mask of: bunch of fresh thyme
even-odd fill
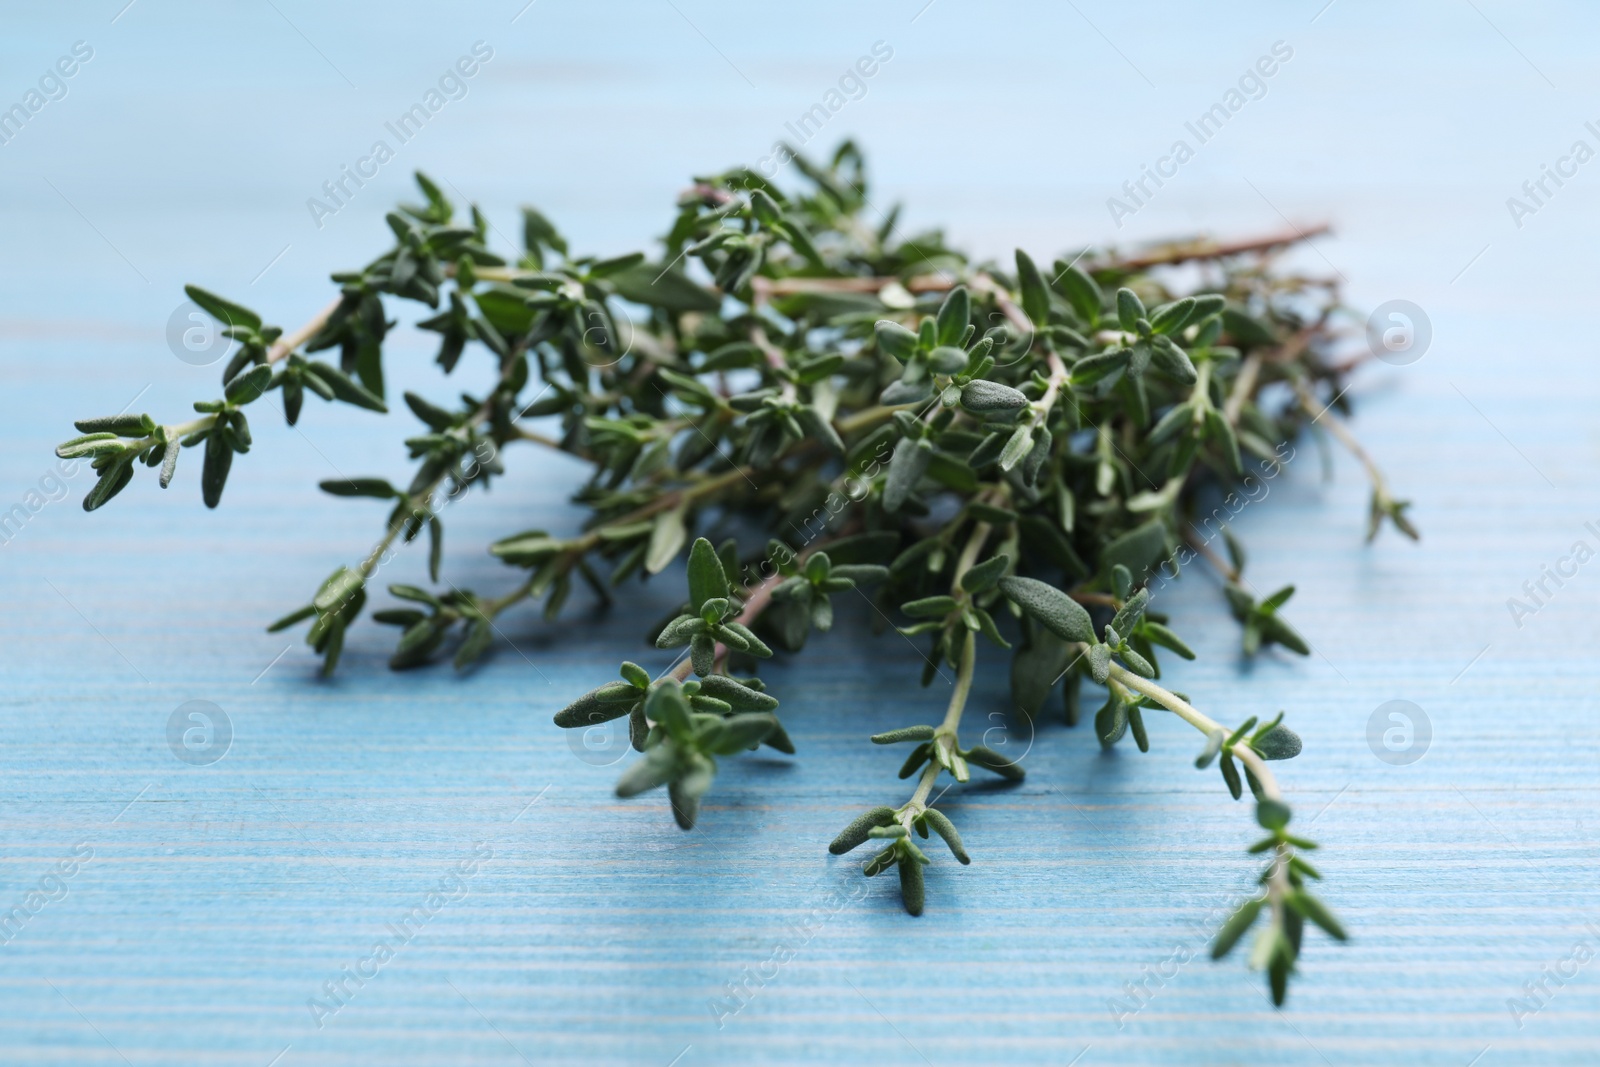
[[[1289,833],[1290,812],[1268,763],[1297,755],[1302,742],[1281,720],[1225,726],[1158,683],[1158,651],[1194,655],[1150,605],[1150,582],[1169,579],[1197,551],[1218,566],[1248,654],[1271,642],[1304,655],[1308,647],[1279,614],[1293,587],[1259,599],[1241,577],[1244,556],[1230,535],[1225,563],[1194,524],[1201,499],[1278,471],[1290,440],[1313,419],[1354,445],[1317,397],[1340,397],[1346,366],[1329,361],[1338,296],[1331,282],[1270,270],[1272,254],[1296,236],[1229,246],[1187,241],[1130,258],[1088,251],[1045,269],[1020,250],[1012,267],[973,264],[935,232],[900,239],[896,213],[870,223],[863,159],[847,142],[824,167],[795,156],[805,189],[788,193],[746,168],[697,179],[682,196],[658,257],[578,258],[543,214],[524,209],[524,249],[511,261],[488,248],[486,219],[474,208],[464,222],[435,184],[417,175],[426,202],[387,214],[394,246],[363,268],[333,276],[340,294],[306,325],[288,335],[255,312],[193,286],[187,290],[237,344],[219,399],[194,404],[196,418],[173,425],[142,415],[83,420],[57,455],[91,458],[100,478],[83,503],[94,511],[127,485],[140,461],[169,485],[183,448],[201,448],[204,503],[217,505],[235,457],[252,447],[246,408],[275,390],[292,425],[308,394],[385,413],[383,350],[393,306],[408,300],[430,309],[417,327],[440,335],[438,362],[448,374],[470,349],[499,367],[494,388],[453,402],[403,396],[422,429],[406,440],[417,473],[403,488],[376,477],[323,482],[325,492],[393,502],[381,540],[361,563],[340,567],[273,631],[309,621],[308,641],[332,672],[382,556],[428,531],[431,578],[437,583],[444,504],[502,471],[502,451],[519,441],[580,456],[594,469],[575,497],[592,512],[580,534],[524,530],[489,547],[523,577],[498,596],[390,585],[404,605],[373,614],[402,629],[392,666],[419,666],[452,640],[458,668],[484,654],[499,614],[532,599],[554,618],[578,579],[604,601],[625,578],[662,572],[687,551],[688,599],[648,637],[689,654],[659,679],[635,664],[555,715],[557,725],[577,729],[626,716],[639,758],[616,786],[623,797],[666,785],[675,820],[691,828],[721,758],[761,745],[795,751],[752,665],[833,625],[835,595],[856,590],[908,620],[901,632],[929,642],[924,686],[948,663],[956,678],[943,719],[879,733],[872,742],[911,746],[899,776],[916,780],[910,799],[863,812],[830,845],[836,855],[874,841],[866,875],[897,868],[906,910],[922,913],[926,856],[916,841],[936,832],[962,865],[971,861],[955,825],[929,801],[942,774],[965,783],[975,767],[1015,782],[1024,770],[993,750],[963,743],[960,730],[981,647],[1008,650],[1017,712],[1036,717],[1057,688],[1073,725],[1086,681],[1105,689],[1093,726],[1101,744],[1149,746],[1148,713],[1168,711],[1203,735],[1198,768],[1216,764],[1234,799],[1251,789],[1267,861],[1260,890],[1225,923],[1213,947],[1219,957],[1264,915],[1252,955],[1281,1004],[1307,919],[1341,940],[1345,933],[1307,888],[1309,841]],[[735,518],[765,524],[770,544],[691,537]],[[1363,452],[1373,477],[1372,532],[1384,518],[1416,535]],[[1187,293],[1174,292],[1167,267],[1189,263]]]

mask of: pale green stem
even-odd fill
[[[1061,387],[1069,378],[1069,372],[1057,354],[1052,351],[1047,353],[1046,361],[1051,372],[1045,392],[1038,401],[1034,402],[1031,406],[1035,413],[1037,422],[1042,425],[1049,415],[1057,399]]]
[[[165,427],[170,438],[180,438],[201,430],[210,428],[216,421],[218,415],[212,414],[178,425]]]
[[[217,416],[212,414],[181,424],[162,427],[166,440],[178,441],[183,437],[198,431],[210,428],[215,423]],[[162,443],[163,438],[156,436],[130,439],[125,443],[118,442],[124,450],[124,455],[136,454],[153,445]]]
[[[1194,406],[1194,422],[1198,426],[1203,422],[1205,411],[1211,407],[1209,388],[1212,366],[1210,360],[1201,360],[1197,372],[1197,380],[1192,390],[1190,399]]]
[[[876,425],[890,419],[896,411],[912,409],[918,405],[914,403],[892,406],[880,406],[866,409],[835,421],[835,428],[843,437],[857,430]]]
[[[952,746],[969,695],[975,671],[975,634],[969,629],[965,629],[957,679],[946,714],[934,743],[941,743],[947,738]],[[936,760],[931,760],[923,771],[913,796],[902,811],[901,820],[910,831],[909,821],[925,809],[927,799],[942,768]]]
[[[1244,403],[1253,395],[1262,365],[1262,355],[1258,352],[1253,352],[1244,359],[1224,408],[1224,415],[1230,425],[1237,427],[1241,416]]]
[[[278,362],[285,358],[321,330],[342,302],[342,296],[336,297],[309,321],[291,334],[284,335],[269,348],[267,355],[267,364]]]
[[[964,636],[960,654],[956,683],[943,721],[932,743],[953,749],[956,745],[959,725],[975,674],[975,635],[971,629],[963,626]],[[969,598],[961,584],[962,579],[974,564],[991,530],[989,523],[977,522],[957,562],[951,586],[951,595],[960,602]],[[927,800],[943,766],[937,759],[931,759],[922,772],[912,797],[897,815],[910,833],[911,821],[925,809]]]
[[[1223,727],[1178,696],[1156,683],[1132,672],[1118,664],[1111,663],[1111,679],[1154,700],[1208,736]],[[1282,793],[1266,762],[1244,739],[1232,746],[1230,753],[1248,768],[1260,785],[1262,794],[1269,799],[1282,801]],[[1289,862],[1293,855],[1293,848],[1285,843],[1278,846],[1269,881],[1269,898],[1277,921],[1281,924],[1283,918],[1284,898],[1292,889],[1288,879]]]
[[[1317,402],[1303,382],[1296,381],[1295,388],[1301,407],[1311,418],[1313,423],[1322,422],[1328,430],[1363,466],[1372,484],[1375,495],[1386,503],[1391,501],[1386,481],[1376,463],[1345,425],[1331,414],[1331,405],[1318,409]]]

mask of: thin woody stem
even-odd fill
[[[433,495],[451,474],[453,469],[445,469],[433,478],[429,484],[416,492],[408,494],[409,511],[390,523],[383,536],[359,567],[363,579],[369,577],[395,539],[418,512],[425,512],[430,520],[437,516],[432,506]],[[469,418],[463,428],[473,428],[488,419],[493,412],[492,401],[485,399]],[[305,336],[289,346],[291,350],[321,327],[321,323],[313,323],[296,332]],[[336,300],[319,315],[323,323],[340,301]],[[505,380],[510,368],[510,360],[502,365],[500,380]]]
[[[971,280],[975,291],[992,296],[1009,322],[1025,334],[1030,334],[1038,328],[1011,298],[1008,292],[987,273],[979,273]]]
[[[1201,240],[1170,245],[1140,255],[1113,258],[1091,264],[1096,269],[1135,271],[1161,266],[1267,252],[1292,245],[1329,232],[1330,225],[1319,224],[1252,239],[1223,243]],[[802,278],[762,279],[762,298],[805,293],[875,293],[895,282],[913,294],[946,291],[962,282],[947,275],[921,275],[905,280],[892,276],[834,278]],[[987,275],[979,274],[972,281],[974,288],[985,288],[979,279],[987,279]],[[1021,321],[1025,330],[1033,328],[1024,315]]]
[[[762,579],[743,600],[743,606],[733,621],[750,627],[770,605],[773,594],[777,586],[787,579],[787,575],[779,571]],[[795,562],[802,562],[838,538],[828,538],[807,547],[796,554]],[[670,672],[670,676],[682,681],[686,680],[692,669],[691,660],[686,657]],[[719,642],[716,647],[716,657],[719,661],[726,657],[727,647]]]
[[[788,577],[781,573],[776,573],[771,576],[763,579],[751,592],[742,609],[733,621],[749,627],[769,605],[774,589]],[[686,655],[668,674],[681,682],[687,680],[692,670],[692,660]],[[726,656],[727,647],[719,642],[716,646],[715,657],[719,661]]]
[[[304,325],[292,333],[284,335],[269,348],[267,355],[267,363],[274,363],[284,359],[320,331],[342,303],[343,296],[335,298]]]
[[[582,456],[583,453],[568,448],[561,441],[543,434],[518,426],[513,426],[513,438],[530,442],[555,450],[567,452],[571,454]]]
[[[390,523],[383,536],[359,567],[363,579],[368,578],[376,568],[383,555],[417,512],[424,511],[431,519],[435,514],[432,509],[432,497],[451,472],[447,470],[440,472],[426,487],[408,496],[411,509]]]
[[[1212,549],[1207,542],[1199,537],[1192,528],[1185,531],[1185,540],[1230,582],[1238,582],[1241,576],[1238,570],[1232,566]]]
[[[1376,463],[1347,427],[1331,413],[1331,404],[1318,408],[1316,400],[1302,381],[1296,381],[1295,388],[1300,405],[1314,424],[1324,420],[1328,430],[1363,466],[1376,493],[1384,500],[1390,499],[1386,482]]]
[[[1108,262],[1106,266],[1123,270],[1141,270],[1157,266],[1181,264],[1187,262],[1218,259],[1247,254],[1263,253],[1290,246],[1330,232],[1331,226],[1325,222],[1303,228],[1295,227],[1290,230],[1264,237],[1225,243],[1202,240],[1170,244],[1141,255],[1117,258]]]

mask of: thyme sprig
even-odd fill
[[[1017,713],[1036,719],[1059,690],[1066,724],[1077,724],[1085,685],[1106,692],[1093,726],[1101,745],[1150,747],[1149,713],[1172,713],[1204,736],[1198,767],[1216,766],[1235,800],[1250,787],[1267,860],[1260,890],[1225,923],[1213,947],[1219,957],[1265,916],[1251,954],[1281,1004],[1307,919],[1340,940],[1345,932],[1305,886],[1318,875],[1300,854],[1316,846],[1288,831],[1291,813],[1268,763],[1298,755],[1302,742],[1282,719],[1227,728],[1160,683],[1160,654],[1195,655],[1153,605],[1153,593],[1199,552],[1218,568],[1248,656],[1270,646],[1305,655],[1310,648],[1281,613],[1292,586],[1261,598],[1242,581],[1243,551],[1224,526],[1231,564],[1196,534],[1209,501],[1280,473],[1299,431],[1315,423],[1349,446],[1372,479],[1371,523],[1417,534],[1369,455],[1328,408],[1346,403],[1336,284],[1282,269],[1274,257],[1304,233],[1226,244],[1186,241],[1126,255],[1088,250],[1043,268],[1021,249],[1010,264],[974,263],[935,231],[902,236],[897,211],[873,221],[863,159],[847,142],[824,165],[795,154],[803,187],[789,191],[744,168],[698,178],[681,196],[657,254],[580,257],[543,213],[524,208],[521,250],[492,251],[487,220],[475,207],[463,218],[432,180],[416,176],[424,200],[386,215],[392,246],[363,268],[334,275],[338,296],[292,332],[198,286],[186,290],[236,344],[218,399],[196,403],[195,418],[164,423],[147,414],[84,420],[58,455],[90,458],[100,477],[83,502],[93,512],[126,488],[142,462],[168,487],[182,449],[203,447],[202,499],[215,508],[235,463],[254,444],[245,410],[275,392],[293,426],[308,394],[387,414],[384,352],[401,306],[426,308],[416,328],[439,336],[437,363],[447,376],[466,358],[486,358],[497,372],[488,392],[447,400],[402,396],[421,428],[403,441],[416,469],[404,487],[370,476],[322,482],[326,493],[384,501],[389,510],[376,543],[337,569],[273,630],[310,622],[306,638],[332,672],[379,569],[397,547],[428,534],[430,581],[439,583],[447,506],[503,473],[512,445],[562,451],[591,466],[574,498],[589,514],[578,531],[521,530],[487,547],[519,575],[497,595],[395,584],[375,620],[401,628],[392,666],[416,668],[451,648],[463,668],[491,649],[498,616],[530,600],[555,618],[579,584],[608,604],[626,580],[662,573],[686,555],[687,599],[647,637],[682,658],[657,678],[635,662],[555,715],[564,729],[626,718],[637,759],[616,785],[625,798],[664,786],[677,824],[693,828],[721,761],[758,746],[796,751],[757,666],[834,626],[837,594],[860,591],[928,648],[922,683],[955,672],[943,719],[879,732],[872,742],[912,746],[899,776],[916,780],[908,800],[864,811],[832,841],[836,855],[875,841],[867,876],[897,868],[905,910],[921,915],[926,905],[921,841],[936,833],[961,865],[973,859],[934,791],[941,778],[967,783],[975,768],[1015,783],[1023,767],[960,734],[983,648],[1008,651]]]

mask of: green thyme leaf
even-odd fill
[[[963,865],[970,865],[971,859],[956,828],[942,812],[930,807],[924,810],[922,817],[926,824],[944,840],[955,858]]]
[[[925,889],[924,876],[921,863],[903,857],[898,865],[900,876],[902,900],[906,911],[913,916],[919,916],[923,913],[925,905]]]
[[[228,326],[243,327],[253,330],[260,330],[263,321],[256,313],[194,285],[186,285],[184,289],[188,297],[214,318]]]
[[[999,585],[1003,593],[1024,612],[1063,640],[1082,642],[1095,642],[1093,624],[1086,610],[1069,596],[1052,586],[1031,578],[1013,576],[999,579]]]
[[[923,741],[932,739],[935,731],[932,726],[921,725],[908,727],[874,735],[870,739],[872,743],[881,745],[897,743],[910,740]]]
[[[272,377],[272,368],[264,363],[243,371],[226,385],[224,392],[229,403],[237,405],[249,404],[259,397],[265,390]]]
[[[869,839],[869,831],[876,827],[889,825],[895,818],[894,809],[881,806],[866,811],[850,823],[832,842],[829,847],[829,852],[835,855],[844,855]]]
[[[1222,926],[1212,944],[1211,955],[1213,959],[1220,959],[1227,955],[1254,923],[1266,902],[1264,898],[1252,898],[1241,905]]]
[[[1015,254],[1022,308],[1036,328],[1048,325],[1050,303],[1049,292],[1044,280],[1033,260],[1022,249],[1017,249]]]
[[[1028,405],[1028,399],[1022,392],[1000,383],[979,379],[967,383],[961,393],[961,405],[965,410],[977,414],[1019,410]]]

